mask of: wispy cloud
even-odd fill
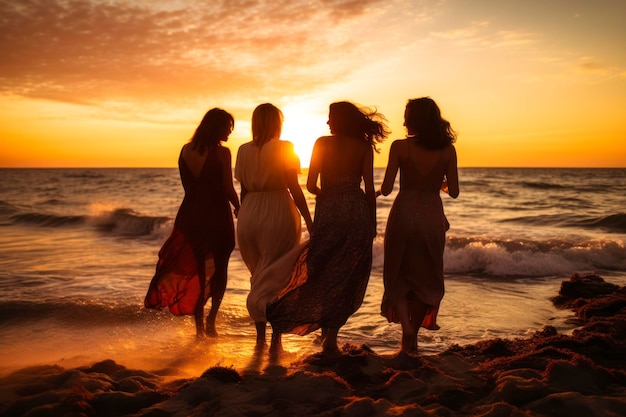
[[[315,85],[333,80],[350,70],[349,60],[339,60],[358,53],[355,43],[345,28],[376,15],[378,6],[383,7],[383,1],[330,0],[279,2],[243,0],[198,1],[159,3],[159,7],[148,7],[146,3],[48,0],[0,1],[0,50],[4,51],[0,65],[0,92],[33,97],[43,97],[64,101],[116,99],[123,100],[128,97],[167,98],[246,93],[259,95],[270,94],[280,84],[280,90],[306,90]]]
[[[533,44],[537,42],[537,35],[529,32],[516,31],[512,30],[494,30],[489,21],[483,20],[479,21],[474,21],[463,27],[458,27],[447,31],[433,32],[432,36],[437,38],[449,40],[463,47],[495,48],[516,46]]]

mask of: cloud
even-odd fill
[[[469,25],[452,29],[447,31],[433,32],[434,37],[451,41],[464,47],[496,48],[507,47],[513,47],[534,44],[537,40],[535,34],[528,32],[509,30],[493,30],[489,21],[483,20],[471,22]]]
[[[157,6],[146,6],[147,2],[64,0],[0,0],[0,48],[3,52],[0,68],[0,93],[44,98],[72,102],[91,102],[103,100],[124,100],[133,97],[177,99],[210,95],[269,95],[278,90],[304,91],[324,83],[334,81],[351,70],[350,56],[358,56],[358,44],[350,35],[350,28],[375,15],[382,1],[330,0],[283,2],[240,0],[169,2],[159,2]]]

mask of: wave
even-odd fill
[[[113,304],[98,304],[93,301],[87,302],[81,300],[69,301],[45,301],[41,302],[25,301],[8,301],[0,302],[0,325],[11,324],[21,324],[34,321],[49,320],[55,320],[69,326],[91,325],[95,322],[105,321],[109,324],[122,324],[143,321],[150,315],[154,317],[155,313],[143,308],[141,303],[121,305],[119,303]]]
[[[84,171],[75,171],[71,170],[73,171],[63,173],[63,177],[67,178],[82,179],[94,179],[105,178],[106,176],[104,172]]]
[[[170,218],[159,216],[148,216],[142,215],[130,209],[122,208],[104,212],[93,219],[93,223],[100,231],[116,235],[127,236],[145,236],[150,235],[158,231],[163,226],[169,222]]]
[[[537,241],[529,240],[500,240],[465,238],[448,238],[444,254],[444,270],[445,274],[470,275],[475,274],[500,277],[538,277],[567,276],[574,272],[603,271],[626,271],[626,248],[620,240],[591,240],[579,242],[562,240]],[[381,270],[384,262],[383,247],[383,238],[377,237],[374,247],[373,267]]]
[[[34,213],[24,213],[13,215],[10,219],[16,223],[20,223],[45,227],[58,227],[78,225],[84,224],[87,218],[86,216],[61,216],[52,214]]]
[[[18,208],[14,205],[5,201],[0,200],[0,215],[9,215],[14,213],[18,211]]]
[[[15,214],[9,218],[15,224],[23,224],[47,228],[72,227],[89,225],[92,226],[100,232],[118,236],[133,237],[155,235],[161,237],[163,230],[168,224],[170,220],[168,217],[158,216],[148,216],[139,214],[131,209],[123,208],[108,210],[92,216],[82,215],[60,215],[36,212]]]
[[[578,215],[573,215],[565,216],[561,214],[530,216],[524,216],[501,220],[504,223],[518,223],[545,226],[550,226],[574,228],[598,229],[618,233],[626,233],[626,213],[619,213],[605,216],[593,217]]]
[[[520,185],[527,188],[543,190],[558,189],[560,189],[569,188],[562,185],[558,184],[542,182],[522,181]]]
[[[604,229],[615,232],[626,233],[626,213],[620,213],[611,215],[584,219],[564,224],[567,226]]]
[[[561,241],[557,240],[549,241],[503,241],[461,239],[451,241],[446,250],[444,257],[445,272],[450,273],[459,273],[463,274],[476,273],[500,276],[520,276],[539,277],[561,275],[568,275],[576,271],[615,270],[626,270],[626,249],[621,242],[609,240],[578,242]]]

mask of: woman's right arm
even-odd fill
[[[379,193],[385,196],[389,195],[393,190],[394,185],[399,166],[398,145],[399,141],[394,141],[391,146],[387,165],[383,182],[380,188]]]
[[[288,187],[296,206],[300,212],[305,221],[306,227],[307,225],[307,229],[311,234],[312,226],[312,220],[308,206],[302,190],[298,181],[298,171],[289,169],[285,172]]]
[[[323,146],[322,142],[319,138],[314,145],[310,162],[307,180],[307,189],[311,194],[317,195],[321,193],[321,189],[317,185],[318,178],[320,174],[321,169],[322,147]]]
[[[240,183],[241,192],[240,195],[240,200],[242,203],[247,193],[247,189],[245,187],[243,183]]]
[[[449,151],[450,155],[446,172],[446,178],[448,193],[452,198],[457,198],[460,192],[459,187],[458,171],[457,162],[457,156],[455,148],[453,145],[450,145]]]

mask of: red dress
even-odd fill
[[[171,234],[159,252],[159,259],[144,302],[145,307],[161,309],[167,306],[171,313],[177,315],[193,315],[201,290],[202,279],[206,282],[204,298],[205,303],[211,295],[211,279],[217,270],[225,275],[229,257],[235,246],[233,220],[227,195],[223,188],[222,169],[217,147],[209,148],[206,160],[198,177],[192,173],[181,156],[178,162],[181,181],[186,194],[178,211]]]

